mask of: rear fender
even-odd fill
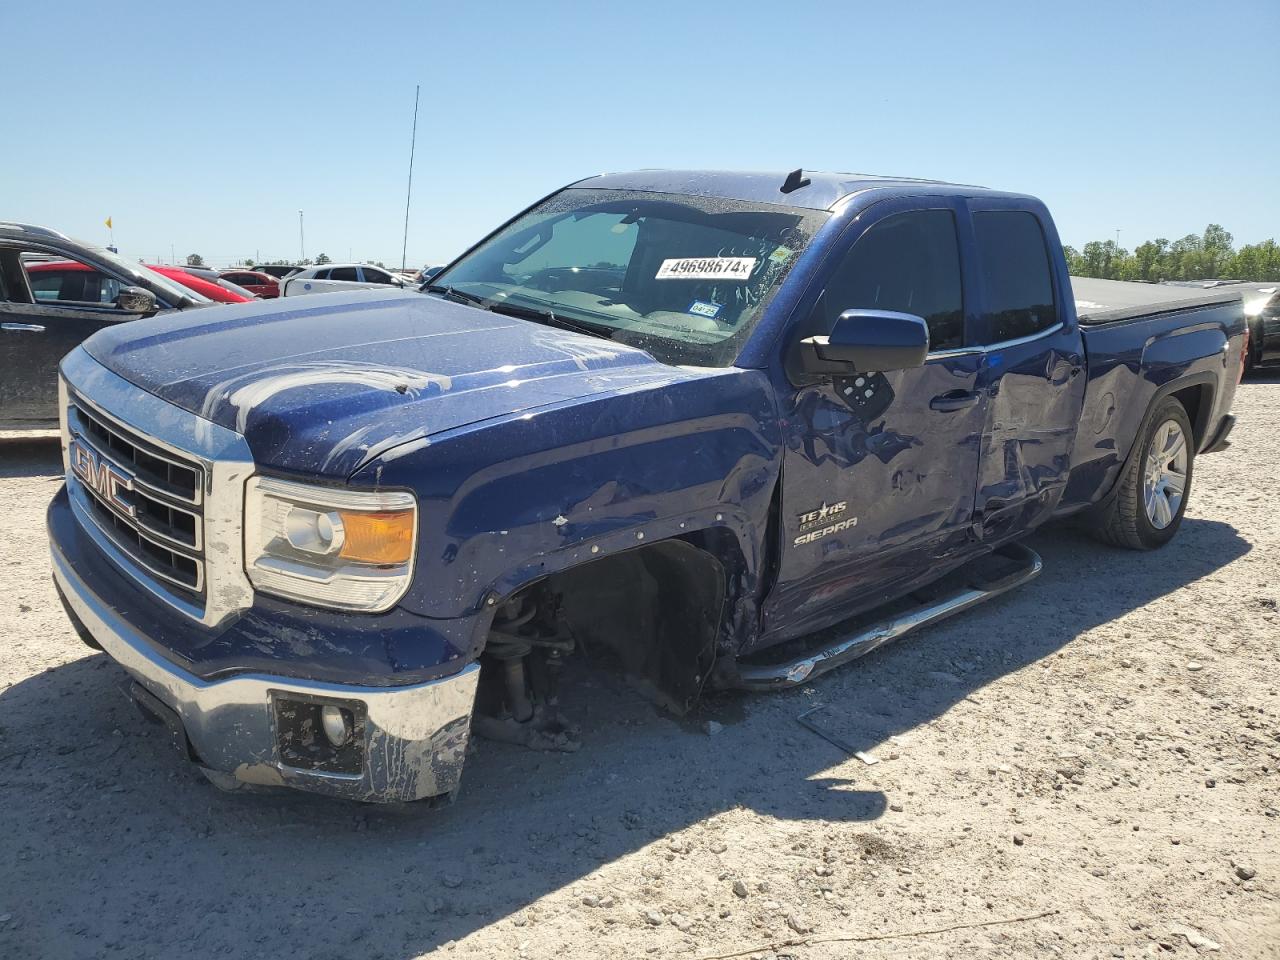
[[[1134,457],[1141,456],[1141,438],[1146,435],[1157,408],[1165,398],[1177,394],[1192,421],[1197,452],[1210,441],[1209,430],[1210,422],[1215,406],[1215,393],[1219,380],[1213,373],[1200,373],[1167,383],[1157,388],[1151,398],[1130,446],[1129,452],[1116,476],[1116,480],[1106,494],[1093,504],[1088,511],[1091,515],[1105,511],[1119,494],[1119,479],[1125,475]],[[1183,396],[1190,393],[1198,393],[1194,410]]]

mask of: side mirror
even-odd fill
[[[840,314],[829,335],[808,337],[800,341],[801,364],[806,373],[831,376],[905,369],[922,366],[929,350],[929,336],[927,324],[923,318],[910,314],[888,311],[853,309]]]
[[[158,311],[158,301],[155,295],[142,287],[134,286],[127,286],[120,289],[115,301],[117,308],[126,313],[150,316]]]

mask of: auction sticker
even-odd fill
[[[757,263],[757,259],[749,257],[712,257],[708,258],[681,258],[664,260],[654,279],[720,279],[736,281],[745,281],[749,278]]]

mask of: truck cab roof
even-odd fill
[[[847,197],[870,189],[891,188],[913,192],[926,188],[932,193],[1015,197],[1022,195],[997,192],[984,187],[905,177],[805,170],[761,172],[650,169],[629,172],[603,174],[576,182],[572,187],[617,190],[631,190],[768,203],[819,210],[831,210]]]

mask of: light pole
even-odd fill
[[[305,259],[305,243],[304,224],[303,211],[299,210],[300,249],[300,262]]]

